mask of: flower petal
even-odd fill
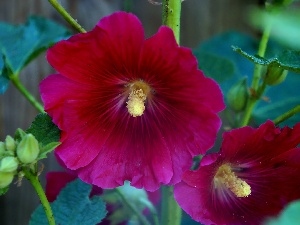
[[[141,48],[144,41],[144,32],[141,24],[137,17],[132,14],[122,12],[118,12],[110,16],[103,18],[92,31],[85,33],[75,35],[67,40],[59,42],[49,49],[47,53],[47,58],[51,65],[61,74],[75,81],[86,85],[93,86],[99,82],[105,80],[114,78],[118,80],[128,79],[125,75],[129,73],[133,75],[136,73],[136,64],[139,58]]]
[[[149,126],[140,124],[141,122],[146,123],[140,118],[132,118],[124,114],[125,119],[114,125],[114,130],[103,146],[99,149],[99,153],[95,160],[85,167],[79,170],[79,176],[84,180],[104,188],[110,188],[121,185],[123,184],[124,180],[129,180],[133,186],[140,188],[144,187],[146,190],[153,191],[158,189],[161,183],[167,184],[173,175],[172,164],[168,147],[165,143],[160,130],[154,125]]]
[[[40,83],[40,89],[41,97],[45,105],[44,108],[53,119],[53,122],[58,125],[60,129],[62,129],[64,117],[63,108],[64,104],[66,100],[75,99],[79,98],[80,99],[86,99],[88,95],[87,94],[87,89],[83,86],[68,79],[64,77],[59,74],[55,74],[49,76]]]

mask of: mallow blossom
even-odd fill
[[[143,28],[137,17],[132,14],[123,12],[117,12],[100,20],[92,31],[75,35],[67,40],[60,41],[48,50],[46,58],[58,73],[47,77],[40,85],[41,96],[45,106],[45,111],[53,118],[53,122],[62,130],[61,144],[56,150],[56,154],[66,167],[76,172],[83,181],[105,188],[112,188],[122,185],[127,179],[133,186],[151,191],[157,190],[161,184],[174,184],[180,181],[182,173],[191,166],[193,156],[204,153],[213,146],[221,121],[217,114],[224,108],[222,93],[215,81],[206,77],[198,68],[197,61],[190,49],[178,46],[171,29],[165,26],[160,27],[157,33],[145,40]]]
[[[256,129],[247,126],[224,133],[222,146],[219,153],[209,154],[203,158],[199,169],[195,171],[188,171],[184,173],[182,182],[176,184],[174,190],[175,198],[181,207],[195,220],[200,222],[205,225],[239,225],[243,224],[252,225],[260,225],[268,218],[277,215],[289,202],[300,198],[300,181],[299,177],[300,171],[300,148],[296,146],[300,143],[300,123],[296,124],[293,128],[286,127],[282,128],[275,127],[272,121],[268,121]]]

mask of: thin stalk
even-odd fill
[[[132,212],[139,220],[143,225],[150,225],[150,224],[146,218],[142,214],[142,213],[137,210],[136,207],[129,202],[121,191],[117,188],[115,190],[116,192],[120,197],[122,201]]]
[[[14,85],[22,94],[39,112],[44,113],[44,109],[41,103],[38,103],[40,102],[36,100],[36,98],[24,87],[19,78],[19,76],[15,75],[13,75],[9,77],[11,81]]]
[[[165,25],[169,27],[173,30],[175,38],[178,44],[180,43],[180,27],[181,7],[181,0],[163,0],[162,4],[163,8],[162,15],[162,19],[163,25]]]
[[[49,225],[55,225],[55,221],[52,210],[50,204],[40,183],[37,175],[32,174],[32,172],[27,170],[24,170],[25,177],[29,180],[38,195],[42,205],[45,211],[46,216],[48,220]]]
[[[162,219],[161,224],[164,225],[180,225],[181,223],[182,211],[180,207],[179,207],[177,203],[174,199],[173,194],[173,187],[169,186],[163,186],[162,189]]]
[[[297,105],[297,106],[293,108],[285,113],[279,116],[275,119],[273,120],[274,124],[278,125],[280,123],[288,119],[298,113],[300,113],[300,105]]]
[[[181,223],[182,210],[181,209],[176,202],[173,196],[173,187],[168,187],[162,186],[162,204],[161,225],[180,225]],[[181,10],[181,6],[182,0],[162,0],[162,19],[163,25],[170,27],[173,31],[176,40],[179,45],[180,43],[180,24]]]
[[[264,87],[259,90],[259,85],[261,78],[261,70],[262,66],[258,64],[255,64],[252,82],[251,87],[253,94],[250,95],[241,123],[241,126],[246,126],[249,122],[253,111],[258,100],[259,100],[265,89],[265,84],[263,84]],[[267,26],[263,32],[261,40],[259,46],[258,52],[257,54],[262,57],[264,57],[267,47],[268,42],[270,35],[271,30],[271,26]]]
[[[260,57],[264,57],[267,47],[267,46],[269,39],[271,30],[271,26],[267,26],[263,32],[260,43],[259,44],[259,48],[257,53]],[[256,64],[255,65],[254,71],[253,78],[251,86],[252,90],[257,91],[259,84],[259,82],[261,78],[261,71],[262,65]]]
[[[58,13],[62,15],[65,20],[76,30],[81,33],[85,33],[86,32],[84,28],[67,12],[61,4],[59,4],[57,0],[48,0],[51,5],[56,9]]]

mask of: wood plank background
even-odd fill
[[[234,29],[242,31],[250,31],[244,17],[248,5],[257,3],[259,1],[247,0],[185,0],[182,5],[182,22],[181,45],[189,47],[194,47],[199,43],[217,33],[230,29]],[[25,179],[23,180],[21,188],[14,184],[6,195],[0,197],[0,225],[23,225],[28,224],[30,215],[39,202],[32,188]],[[0,140],[4,140],[5,136],[9,134],[13,135],[15,131],[18,127],[25,129],[28,127],[38,112],[27,102],[13,86],[10,86],[8,91],[4,95],[0,95]],[[3,21],[15,24],[24,22],[32,14],[44,16],[66,25],[59,14],[56,12],[46,0],[0,0],[0,21]],[[65,7],[79,22],[86,30],[90,30],[100,18],[113,12],[119,10],[123,9],[123,0],[60,0]],[[133,0],[133,11],[141,20],[145,28],[146,35],[150,36],[156,32],[161,23],[161,7],[152,5],[146,0]],[[42,79],[53,71],[47,63],[44,54],[40,54],[39,58],[27,66],[21,74],[22,80],[27,88],[39,99],[38,84]],[[41,177],[44,184],[45,171],[57,170],[58,166],[53,157],[44,160],[45,169]]]

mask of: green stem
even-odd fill
[[[268,42],[270,35],[271,30],[271,26],[267,26],[269,27],[266,27],[262,35],[257,54],[261,57],[264,57],[267,47]],[[251,88],[255,91],[257,91],[259,84],[259,83],[261,76],[261,70],[262,66],[258,64],[255,64],[254,72],[253,77]]]
[[[164,186],[162,188],[162,209],[161,220],[162,218],[161,225],[181,225],[181,219],[182,211],[174,199],[173,194],[173,188]],[[163,25],[170,27],[173,31],[176,40],[179,45],[180,43],[180,24],[181,10],[181,6],[182,0],[162,0],[162,19]]]
[[[181,223],[182,210],[181,209],[178,205],[174,199],[173,194],[173,187],[169,186],[162,186],[162,219],[161,224],[164,225],[180,225]]]
[[[49,225],[55,225],[55,221],[51,207],[49,202],[42,187],[40,182],[39,181],[38,176],[33,174],[32,172],[27,170],[23,170],[24,173],[26,178],[28,179],[34,188],[40,199],[42,205],[45,211],[45,213],[49,223]]]
[[[65,20],[76,30],[82,33],[84,33],[86,32],[84,28],[79,24],[77,22],[64,8],[61,4],[59,4],[57,0],[48,0],[51,5],[58,11],[58,13],[62,15]]]
[[[280,123],[288,119],[298,113],[300,113],[300,105],[297,105],[297,106],[293,108],[285,113],[279,116],[275,119],[273,120],[274,124],[278,125]]]
[[[14,85],[23,95],[38,111],[42,113],[44,112],[44,108],[43,107],[35,98],[23,85],[20,80],[18,75],[11,75],[13,76],[9,76],[9,77],[11,81]]]
[[[180,26],[181,6],[181,0],[163,0],[162,4],[163,8],[162,15],[163,18],[162,19],[163,25],[165,25],[169,27],[173,30],[175,38],[178,44],[180,43]]]
[[[134,205],[129,202],[121,191],[117,188],[115,190],[116,192],[120,197],[123,203],[131,210],[134,215],[136,215],[140,222],[144,225],[150,225],[150,224],[147,219],[143,216],[141,212],[138,211]]]
[[[265,89],[265,84],[261,85],[264,87],[260,88],[259,85],[261,78],[261,72],[262,66],[258,64],[255,64],[251,88],[252,93],[249,98],[248,101],[243,118],[241,122],[241,126],[246,126],[249,122],[253,111],[258,100],[259,100]],[[262,37],[259,46],[258,53],[257,53],[259,56],[264,57],[267,47],[268,42],[270,35],[271,30],[271,26],[267,26],[269,27],[266,27],[262,35]]]

